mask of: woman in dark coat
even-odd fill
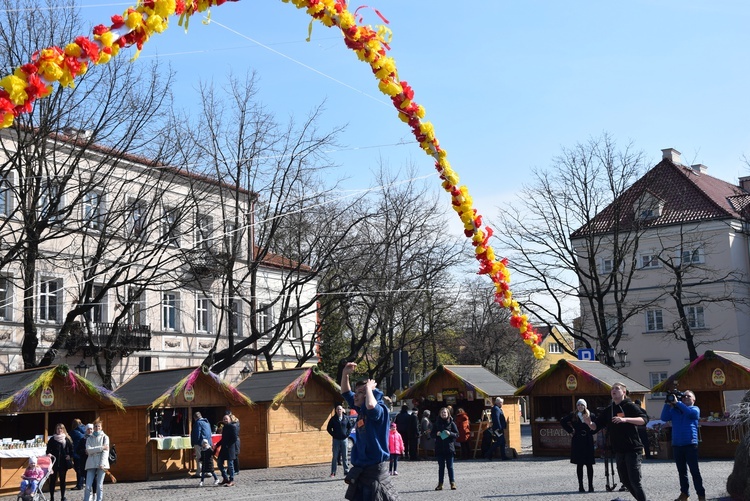
[[[440,409],[439,414],[432,428],[431,435],[435,442],[435,455],[438,461],[438,477],[439,483],[435,490],[443,490],[444,472],[446,465],[448,471],[450,486],[452,490],[456,490],[453,465],[455,453],[455,442],[458,436],[458,429],[455,423],[451,417],[447,406]]]
[[[73,455],[73,449],[72,440],[63,424],[58,423],[55,428],[55,434],[50,437],[46,449],[46,454],[51,454],[56,458],[53,467],[53,471],[49,478],[49,483],[50,501],[54,501],[54,494],[56,485],[58,478],[60,481],[60,489],[61,501],[66,501],[65,493],[66,487],[65,481],[68,468],[68,460],[72,463]]]
[[[561,425],[565,431],[571,435],[571,463],[577,464],[577,474],[579,485],[579,492],[585,492],[583,481],[583,466],[585,465],[587,469],[588,483],[588,492],[594,492],[593,483],[593,465],[595,462],[593,435],[589,427],[584,421],[584,416],[588,416],[593,420],[595,416],[589,412],[586,401],[582,399],[578,399],[576,406],[576,411],[561,419]]]
[[[223,478],[222,485],[230,486],[234,486],[234,461],[237,457],[238,427],[232,424],[231,415],[225,415],[223,420],[222,436],[216,447],[221,447],[218,459],[220,472]],[[226,471],[224,465],[225,461],[228,465]]]

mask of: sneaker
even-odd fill
[[[220,483],[220,481],[217,477],[214,481],[214,485],[219,485]]]
[[[225,486],[227,487],[230,487],[235,486],[235,482],[233,481],[228,482]]]
[[[335,476],[335,473],[331,473],[330,476],[332,478],[336,477]]]
[[[398,476],[400,474],[396,471],[394,471],[393,474],[394,476]]]
[[[199,483],[199,487],[203,487],[204,486],[204,482],[202,481],[200,482]]]

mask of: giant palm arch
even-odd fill
[[[491,228],[482,225],[482,217],[473,206],[472,199],[465,186],[459,186],[459,178],[448,162],[447,153],[440,145],[431,123],[424,120],[426,110],[413,100],[414,92],[405,80],[399,79],[394,59],[388,56],[390,32],[384,25],[374,28],[357,24],[356,13],[349,12],[345,0],[282,0],[306,11],[313,18],[326,26],[340,29],[345,45],[355,52],[358,58],[369,65],[378,83],[379,90],[391,99],[400,119],[408,125],[423,151],[434,159],[444,190],[450,194],[453,208],[463,223],[465,236],[471,239],[479,265],[479,274],[487,275],[495,286],[495,302],[510,311],[510,321],[538,359],[544,356],[541,339],[521,310],[510,289],[510,276],[506,259],[498,259],[488,241],[492,234]],[[10,127],[17,115],[30,112],[34,101],[49,95],[55,82],[63,86],[73,86],[76,78],[85,73],[89,64],[105,64],[122,49],[135,45],[137,49],[134,60],[151,36],[167,29],[169,17],[179,15],[179,25],[186,27],[192,15],[222,4],[228,0],[143,0],[137,6],[127,9],[123,15],[112,16],[110,26],[98,25],[93,30],[92,37],[80,36],[63,48],[54,46],[36,52],[32,61],[17,68],[12,75],[5,76],[0,82],[0,128]]]

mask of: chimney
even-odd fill
[[[739,186],[746,191],[750,191],[750,176],[739,177]]]
[[[694,171],[699,173],[700,174],[705,174],[707,171],[708,167],[703,164],[693,164],[695,165],[691,165],[691,167]]]
[[[681,159],[680,152],[672,148],[668,148],[666,149],[662,149],[662,158],[668,160],[677,165],[682,165]]]

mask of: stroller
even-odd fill
[[[52,469],[55,462],[55,457],[52,455],[46,455],[37,457],[37,464],[44,471],[44,476],[40,479],[34,492],[28,495],[24,494],[19,494],[17,497],[17,501],[47,501],[47,497],[43,491],[43,489],[52,473]]]

